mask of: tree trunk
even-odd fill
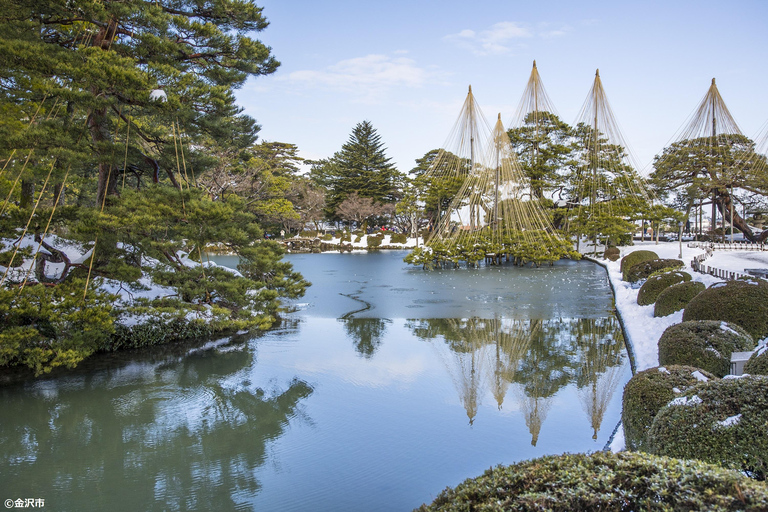
[[[738,213],[734,207],[734,212],[733,219],[731,219],[731,211],[732,199],[730,194],[726,189],[718,190],[716,197],[717,199],[716,204],[724,219],[730,223],[734,227],[740,230],[749,241],[754,242],[761,241],[759,235],[755,235],[747,223]]]
[[[32,181],[22,180],[21,185],[21,192],[19,206],[22,209],[27,209],[31,208],[34,201],[35,183]]]
[[[117,169],[107,162],[104,154],[102,153],[105,143],[109,141],[109,135],[107,125],[107,107],[100,107],[92,110],[88,120],[88,125],[95,151],[98,157],[97,207],[101,207],[104,203],[106,196],[117,194]]]

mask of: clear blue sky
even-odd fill
[[[271,48],[282,65],[274,75],[252,79],[238,92],[238,101],[261,126],[260,139],[297,144],[303,158],[325,158],[339,150],[357,123],[368,119],[380,134],[390,156],[400,171],[407,172],[414,166],[414,160],[443,145],[455,121],[470,83],[479,105],[490,122],[499,114],[509,128],[535,59],[546,90],[562,119],[573,124],[590,90],[597,67],[616,118],[641,170],[670,142],[692,114],[714,78],[725,101],[744,134],[754,138],[768,119],[768,0],[626,1],[521,0],[473,1],[257,0],[271,25],[256,36]]]

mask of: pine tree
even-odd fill
[[[246,147],[253,143],[258,126],[236,106],[233,90],[243,85],[248,76],[270,74],[279,66],[268,47],[250,36],[269,25],[252,0],[174,0],[105,2],[93,0],[63,2],[56,0],[0,1],[0,100],[4,106],[0,120],[0,152],[7,154],[16,149],[22,157],[34,149],[34,157],[21,179],[43,181],[38,177],[54,161],[59,177],[71,166],[77,174],[87,177],[96,169],[96,204],[101,204],[105,196],[116,194],[127,167],[135,175],[166,171],[168,179],[178,187],[182,178],[173,176],[177,161],[177,141],[180,131],[190,138],[188,148],[225,144]]]
[[[327,204],[327,211],[331,216],[335,215],[336,208],[352,193],[356,193],[360,196],[370,198],[379,203],[392,203],[396,201],[396,180],[398,173],[387,154],[380,136],[369,121],[363,121],[355,126],[348,140],[326,165],[326,170],[331,175],[326,175],[326,182],[329,186],[329,196]]]

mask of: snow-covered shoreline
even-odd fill
[[[619,313],[635,357],[636,370],[639,371],[658,366],[658,349],[657,342],[666,328],[682,321],[682,310],[662,318],[653,317],[654,305],[642,306],[637,304],[638,287],[622,280],[620,259],[614,262],[605,260],[598,261],[606,268],[614,293],[616,308]],[[706,251],[698,247],[688,247],[687,243],[682,243],[682,258],[678,258],[680,251],[679,242],[636,242],[634,246],[620,247],[621,258],[636,250],[650,250],[656,252],[660,258],[681,259],[685,265],[684,271],[688,272],[695,281],[699,281],[708,286],[723,280],[713,276],[696,272],[691,267],[692,260]],[[707,265],[730,271],[744,272],[746,268],[764,267],[768,269],[768,251],[730,251],[716,250],[706,261]]]
[[[593,260],[606,268],[614,294],[616,308],[623,326],[629,349],[634,359],[636,372],[659,366],[657,342],[666,328],[682,321],[683,310],[665,317],[653,317],[654,305],[641,306],[637,304],[637,294],[640,288],[622,280],[619,257],[617,261],[601,260]],[[691,264],[695,257],[705,253],[705,249],[695,246],[689,247],[687,243],[682,244],[682,257],[678,258],[681,250],[679,242],[636,242],[634,246],[620,247],[621,258],[636,250],[652,250],[661,258],[680,259],[685,263],[685,271],[691,275],[693,280],[702,282],[707,287],[722,280],[713,276],[694,271]],[[744,273],[746,268],[764,267],[768,269],[768,251],[738,251],[716,250],[706,260],[707,265],[724,270]],[[625,450],[625,441],[623,429],[619,424],[609,446],[612,452]]]

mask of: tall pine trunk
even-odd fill
[[[27,209],[31,208],[34,200],[35,182],[27,180],[22,180],[21,185],[21,190],[19,206],[22,209]]]
[[[107,159],[107,155],[104,154],[104,147],[109,140],[108,121],[106,113],[108,107],[99,107],[93,109],[88,121],[88,125],[95,151],[98,158],[97,207],[101,207],[104,203],[106,196],[117,194],[117,170]]]

